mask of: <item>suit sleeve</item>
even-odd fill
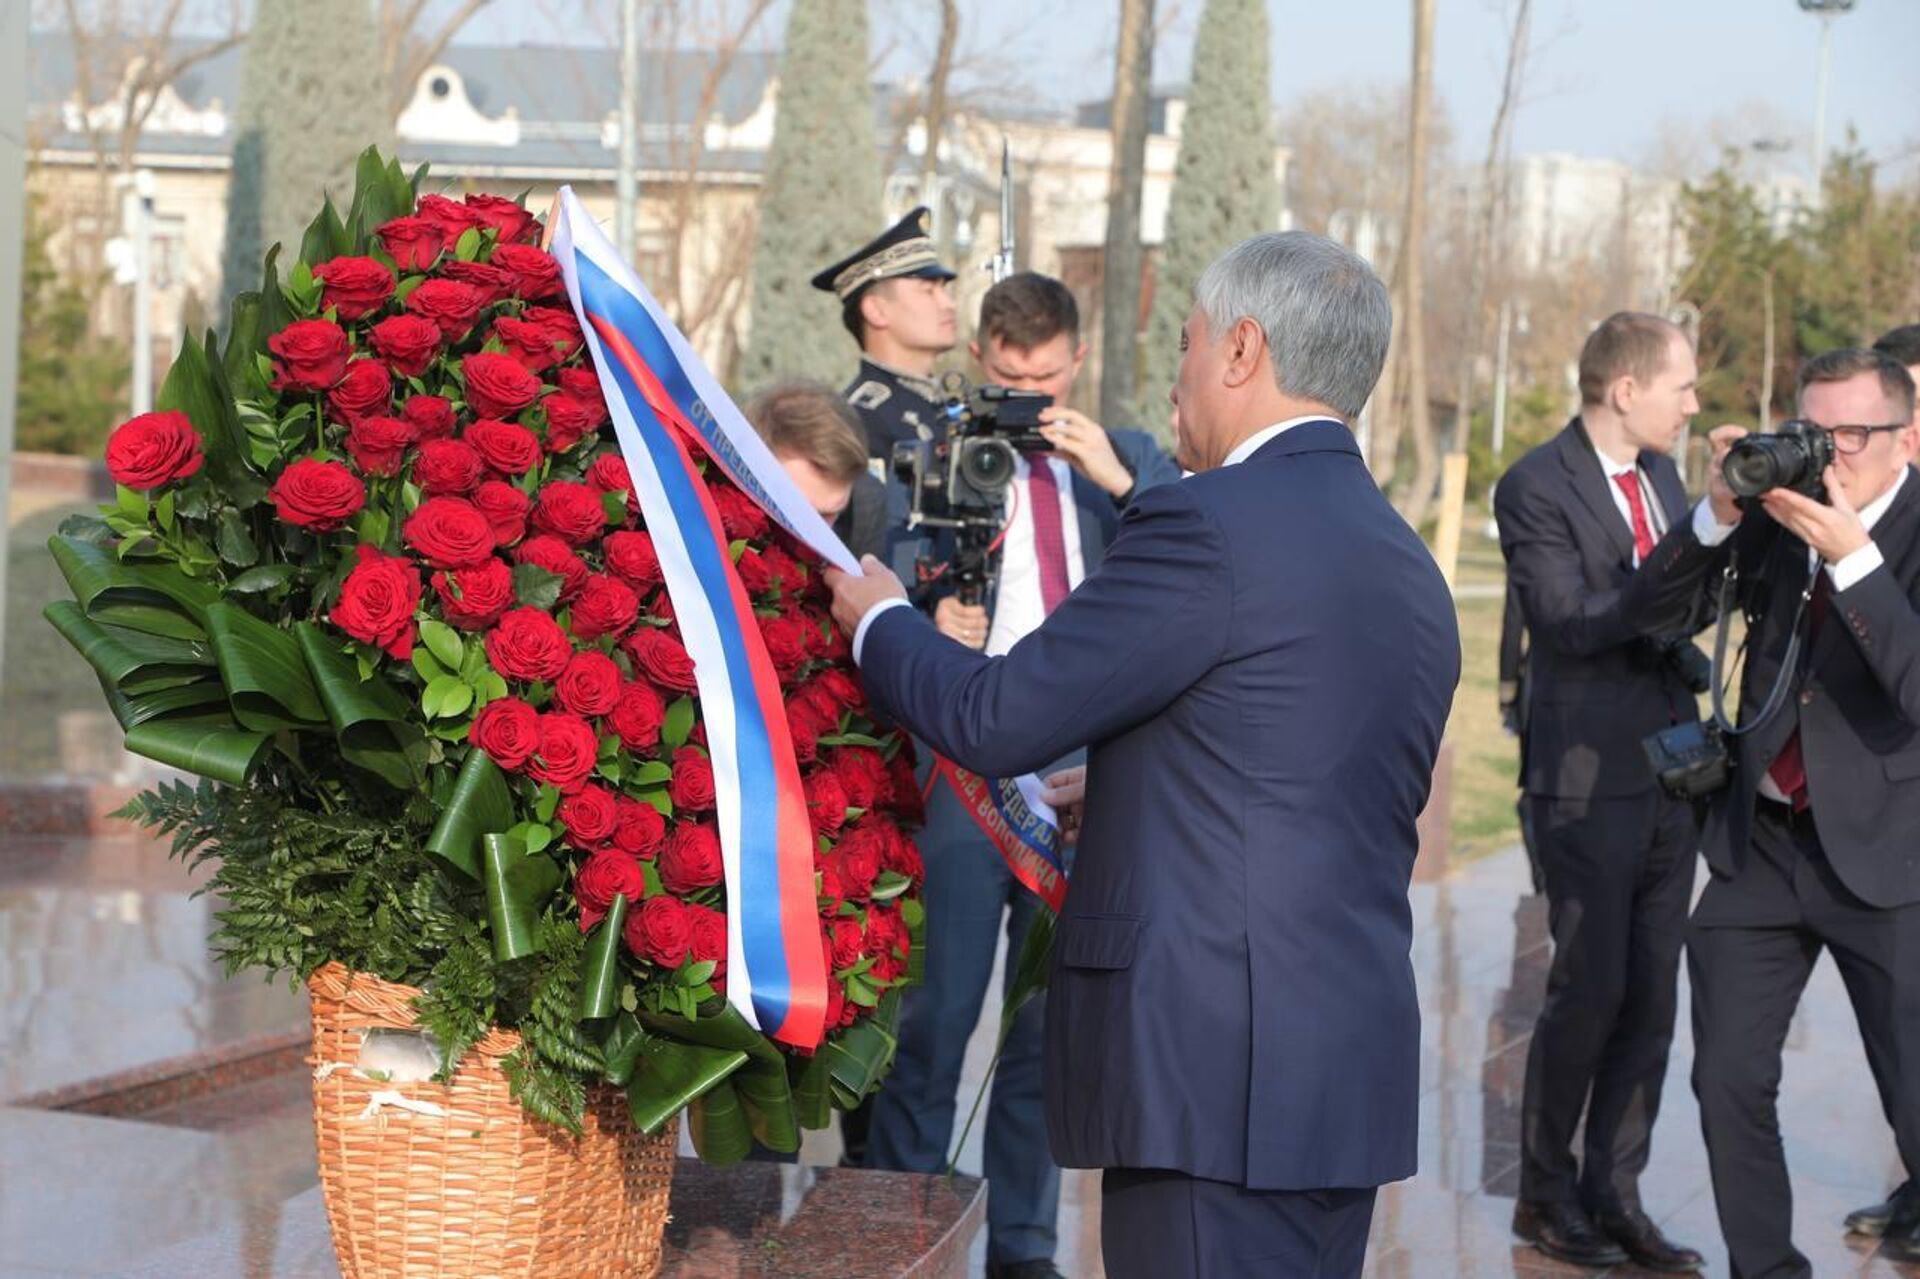
[[[1866,664],[1908,723],[1920,727],[1920,616],[1913,601],[1900,586],[1889,565],[1884,562],[1858,582],[1832,596],[1833,610],[1849,629]]]
[[[1223,533],[1183,486],[1169,484],[1143,495],[1132,504],[1101,567],[1004,657],[988,658],[939,635],[925,618],[908,609],[892,609],[875,618],[864,640],[862,667],[869,694],[888,713],[963,767],[992,776],[1028,773],[1076,747],[1115,735],[1163,710],[1215,665],[1225,648],[1231,617],[1231,570]]]
[[[1622,587],[1595,591],[1588,584],[1563,502],[1547,493],[1526,473],[1512,473],[1497,487],[1494,505],[1511,585],[1521,599],[1527,631],[1565,653],[1588,657],[1643,635],[1674,633],[1687,629],[1697,619],[1697,603],[1707,572],[1719,555],[1693,537],[1689,520],[1677,522],[1639,571]]]

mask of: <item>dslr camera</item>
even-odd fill
[[[1054,404],[1052,396],[994,385],[970,387],[955,373],[946,378],[945,438],[935,441],[906,440],[895,445],[892,460],[893,474],[907,486],[910,504],[907,526],[954,530],[954,554],[947,564],[923,559],[919,567],[922,581],[948,573],[965,603],[977,603],[983,598],[990,573],[990,551],[1003,524],[1005,492],[1016,472],[1016,457],[1025,452],[1052,452],[1052,446],[1040,432],[1040,413]]]
[[[1786,488],[1817,500],[1826,500],[1822,476],[1836,455],[1831,434],[1813,422],[1794,418],[1782,424],[1777,432],[1747,435],[1734,444],[1722,462],[1722,473],[1732,491],[1743,503],[1775,488]]]

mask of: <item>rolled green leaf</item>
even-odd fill
[[[620,1012],[609,1024],[602,1048],[606,1079],[611,1084],[623,1088],[629,1084],[648,1036],[635,1015],[630,1012]]]
[[[606,915],[589,938],[585,959],[578,1014],[580,1020],[595,1020],[612,1016],[618,1009],[619,968],[618,961],[624,924],[628,911],[628,901],[625,893],[616,893]]]
[[[897,1047],[897,1038],[878,1023],[879,1017],[867,1017],[859,1020],[822,1046],[818,1054],[826,1059],[831,1079],[857,1101],[875,1089],[890,1067]]]
[[[446,796],[436,794],[441,814],[426,843],[426,850],[452,868],[477,881],[481,876],[480,846],[483,835],[505,831],[515,823],[512,797],[504,774],[485,752],[475,747],[469,751]]]
[[[704,1095],[741,1067],[748,1060],[745,1052],[684,1043],[658,1036],[649,1036],[642,1047],[633,1077],[627,1085],[630,1113],[636,1126],[648,1134],[656,1133],[696,1097]]]
[[[407,701],[381,676],[361,680],[357,665],[336,639],[309,621],[295,624],[294,638],[346,760],[375,773],[397,788],[410,789],[421,785],[426,774],[425,735],[409,719]]]
[[[43,615],[107,683],[122,692],[133,695],[193,684],[214,673],[215,663],[209,647],[201,642],[161,636],[93,622],[72,600],[58,600],[43,608]]]
[[[553,858],[545,854],[529,854],[523,840],[507,834],[486,834],[481,841],[481,873],[496,961],[505,962],[537,953],[541,948],[539,920],[547,900],[563,882],[563,874]]]
[[[202,439],[209,474],[225,500],[243,508],[257,503],[265,493],[265,485],[247,462],[248,442],[236,410],[224,367],[212,357],[217,343],[210,331],[204,345],[190,333],[182,335],[180,349],[155,400],[157,408],[185,413]]]
[[[711,1166],[724,1167],[738,1162],[751,1152],[753,1141],[748,1117],[732,1081],[723,1080],[691,1102],[688,1109],[690,1137],[701,1160]]]
[[[209,638],[236,718],[246,729],[270,732],[285,728],[296,729],[327,723],[326,712],[294,636],[258,618],[240,606],[222,600],[208,607],[206,616]]]
[[[828,1063],[823,1054],[817,1053],[811,1057],[794,1057],[790,1059],[789,1074],[793,1109],[796,1121],[800,1127],[813,1130],[825,1129],[831,1121],[832,1101]]]
[[[224,709],[216,714],[159,718],[138,724],[127,730],[125,744],[130,751],[182,770],[233,785],[244,785],[268,742],[269,734],[241,729]]]
[[[122,563],[110,549],[74,536],[55,535],[47,545],[83,613],[92,621],[120,626],[147,634],[193,640],[206,639],[205,620],[207,609],[220,599],[216,585],[187,577],[171,565]]]
[[[124,732],[146,722],[190,711],[203,718],[218,712],[232,719],[224,687],[216,678],[177,687],[130,695],[121,692],[102,680],[102,688],[111,711]],[[230,724],[235,731],[241,731],[238,722]]]
[[[787,1152],[798,1148],[800,1123],[796,1114],[786,1058],[763,1033],[754,1029],[734,1006],[722,1004],[718,1013],[690,1020],[682,1016],[642,1011],[641,1020],[651,1032],[685,1042],[747,1052],[749,1059],[732,1081],[746,1110],[753,1136],[768,1148]]]

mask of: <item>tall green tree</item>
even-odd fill
[[[761,202],[752,275],[750,332],[741,367],[741,383],[749,390],[785,377],[808,376],[838,384],[850,374],[856,359],[851,337],[840,327],[838,301],[807,283],[814,273],[879,233],[881,226],[881,175],[868,74],[868,25],[865,0],[795,0],[790,14],[778,78],[777,112]]]
[[[1147,425],[1164,438],[1168,433],[1167,395],[1179,363],[1179,332],[1192,303],[1191,291],[1200,273],[1221,252],[1247,237],[1276,227],[1279,193],[1275,179],[1266,4],[1261,0],[1207,0],[1196,35],[1180,148],[1158,268],[1140,399]]]
[[[370,145],[391,151],[394,121],[376,24],[367,0],[259,0],[246,45],[239,98],[236,108],[222,291],[225,298],[258,285],[261,258],[275,242],[295,253],[302,233],[324,195],[331,195],[343,215],[351,197],[356,157]]]
[[[91,278],[68,278],[57,269],[49,250],[49,223],[35,202],[28,200],[24,245],[16,444],[20,450],[94,454],[115,424],[125,417],[129,356],[124,344],[94,333],[90,321],[90,297],[107,286],[104,271]]]

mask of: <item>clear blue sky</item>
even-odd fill
[[[1559,150],[1645,162],[1666,131],[1793,137],[1803,154],[1812,130],[1818,23],[1791,0],[1535,0],[1534,50],[1515,142],[1521,152]],[[1859,0],[1854,12],[1835,20],[1827,137],[1836,144],[1853,125],[1870,152],[1908,176],[1920,173],[1920,0]],[[964,52],[976,62],[990,51],[1029,80],[1037,97],[1062,102],[1104,96],[1110,87],[1116,0],[961,0]],[[1408,76],[1411,0],[1269,0],[1275,102],[1282,107],[1297,95],[1346,83],[1394,84]],[[1504,0],[1437,0],[1436,82],[1463,154],[1477,155],[1497,101],[1504,46]],[[559,18],[570,18],[575,40],[612,32],[616,0],[535,0],[491,7],[469,27],[464,39],[507,42],[551,40]],[[888,76],[913,74],[931,61],[931,0],[875,0],[873,41]],[[1176,84],[1187,77],[1192,35],[1204,0],[1157,0],[1161,16],[1172,15],[1156,55],[1156,80]],[[766,26],[762,43],[777,42],[784,17]]]

